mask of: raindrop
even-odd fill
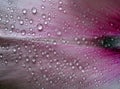
[[[36,14],[37,12],[37,10],[34,6],[31,10],[33,14]]]
[[[59,1],[59,4],[63,4],[63,2],[61,1]]]
[[[4,55],[0,54],[0,58],[3,58],[3,56]]]
[[[82,68],[82,66],[79,66],[80,71]]]
[[[53,41],[53,45],[56,45],[58,43],[55,41]]]
[[[21,33],[22,35],[26,35],[26,31],[24,30],[22,30]]]
[[[27,14],[27,10],[25,9],[23,9],[22,12],[23,14]]]
[[[46,18],[46,14],[42,14],[42,18],[45,19]]]
[[[46,25],[49,23],[46,21],[43,23]]]
[[[18,60],[15,60],[16,63],[18,63]]]
[[[21,64],[23,65],[21,66],[25,68],[27,66],[25,64]]]
[[[11,29],[14,29],[15,27],[15,25],[11,25]]]
[[[9,20],[7,18],[6,23],[9,23]]]
[[[4,62],[7,66],[8,62],[6,59]]]
[[[0,17],[0,22],[2,19],[2,17]]]
[[[34,59],[31,61],[34,63],[37,61]]]
[[[10,12],[13,13],[14,11],[15,10],[11,8]]]
[[[6,14],[5,17],[8,18],[8,14]]]
[[[13,19],[13,15],[10,15],[10,18]]]
[[[21,20],[19,21],[20,25],[23,25],[25,23],[23,22],[25,21]]]
[[[30,18],[29,23],[32,24],[33,22],[32,18],[31,20]]]
[[[59,35],[63,34],[59,31],[57,33],[57,35],[61,36]]]
[[[85,70],[81,70],[83,74],[85,71]]]
[[[62,6],[59,6],[58,8],[60,11],[63,10]]]
[[[14,54],[16,52],[18,51],[15,49],[13,49]]]
[[[22,18],[19,16],[17,16],[18,21],[20,19]]]
[[[9,28],[5,27],[5,31],[9,30],[7,29]]]
[[[44,2],[46,2],[46,0],[41,0]]]
[[[28,29],[31,31],[33,31],[33,29],[31,28]]]
[[[29,58],[26,58],[26,62],[29,62]]]
[[[37,27],[38,31],[42,31],[43,29],[43,25],[42,24],[38,24]]]
[[[47,33],[47,36],[50,37],[52,35],[49,33]]]
[[[40,7],[43,9],[45,9],[45,6],[43,5]]]

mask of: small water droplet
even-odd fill
[[[10,18],[13,19],[13,15],[10,15]]]
[[[26,58],[26,62],[29,62],[29,58]]]
[[[36,61],[36,59],[33,59],[32,62],[35,63]]]
[[[62,6],[59,6],[58,8],[60,11],[63,10]]]
[[[8,62],[6,59],[4,62],[7,66]]]
[[[22,35],[26,35],[26,31],[24,30],[22,30],[21,33]]]
[[[0,22],[2,19],[2,17],[0,17]]]
[[[7,19],[6,22],[7,23],[11,22]]]
[[[40,7],[43,9],[45,9],[45,6],[43,5]]]
[[[3,29],[6,31],[9,29],[6,27]]]
[[[31,20],[30,18],[29,23],[32,24],[33,22],[32,18]]]
[[[15,49],[13,49],[14,54],[17,50]]]
[[[46,0],[41,0],[44,2],[46,2]]]
[[[25,68],[27,66],[25,64],[21,64],[23,65],[21,66]]]
[[[14,11],[14,9],[12,7],[10,11],[12,14]]]
[[[25,23],[23,22],[25,21],[21,20],[19,21],[20,25],[23,25]]]
[[[43,23],[46,25],[49,23],[46,21]]]
[[[58,35],[60,36],[62,34],[61,31],[58,31],[57,34]]]
[[[46,18],[46,14],[42,14],[42,18],[45,19]]]
[[[22,18],[19,16],[17,16],[18,21],[20,19]]]
[[[11,29],[14,29],[15,27],[15,25],[11,25]]]
[[[43,25],[42,24],[38,24],[37,27],[38,31],[42,31],[43,29]]]
[[[3,54],[0,54],[0,58],[3,58]]]
[[[63,2],[61,1],[59,1],[59,4],[63,4]]]
[[[23,9],[22,12],[23,14],[27,14],[27,10],[25,9]]]
[[[37,12],[37,10],[34,6],[31,10],[33,14],[36,14]]]

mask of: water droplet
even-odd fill
[[[60,11],[63,10],[62,6],[59,6],[58,8]]]
[[[29,62],[29,58],[26,58],[26,62]]]
[[[3,58],[3,56],[4,55],[0,54],[0,58]]]
[[[85,71],[85,70],[81,70],[83,74]]]
[[[49,23],[46,21],[43,23],[46,25]]]
[[[59,35],[63,34],[59,31],[57,33],[57,35],[61,36]]]
[[[61,1],[59,1],[59,4],[63,4],[63,2]]]
[[[10,18],[13,19],[13,15],[10,15]]]
[[[15,25],[11,25],[11,29],[14,29],[15,27]]]
[[[45,19],[46,18],[46,14],[42,14],[42,18]]]
[[[2,19],[2,17],[0,17],[0,22]]]
[[[19,16],[17,16],[18,21],[20,19],[22,18]]]
[[[36,61],[36,59],[33,59],[32,62],[35,63]]]
[[[23,9],[22,12],[23,14],[27,14],[27,10],[25,9]]]
[[[4,62],[7,66],[8,62],[6,59]]]
[[[6,31],[9,29],[6,27],[3,29]]]
[[[23,22],[25,21],[21,20],[19,21],[20,25],[23,25],[25,23]]]
[[[7,19],[6,22],[7,23],[11,22]]]
[[[46,2],[46,0],[41,0],[44,2]]]
[[[31,10],[33,14],[36,14],[37,12],[37,10],[34,6]]]
[[[43,5],[40,7],[43,9],[45,9],[45,6]]]
[[[43,29],[43,25],[42,24],[38,24],[37,27],[38,31],[42,31]]]
[[[10,11],[12,14],[14,11],[14,9],[12,7]]]
[[[17,50],[15,49],[13,49],[14,54]]]
[[[32,24],[33,22],[32,18],[31,20],[30,18],[29,23]]]
[[[55,41],[53,41],[53,45],[56,45],[58,43]]]
[[[26,31],[24,30],[22,30],[21,33],[22,35],[26,35]]]

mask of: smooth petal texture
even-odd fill
[[[119,82],[120,74],[120,53],[119,49],[112,50],[108,47],[100,46],[100,44],[103,40],[104,36],[119,36],[120,32],[120,1],[116,0],[116,2],[113,0],[90,0],[92,1],[86,0],[33,0],[0,0],[0,88],[10,89],[12,87],[15,89],[120,89],[120,80]],[[7,86],[11,85],[11,87]]]

